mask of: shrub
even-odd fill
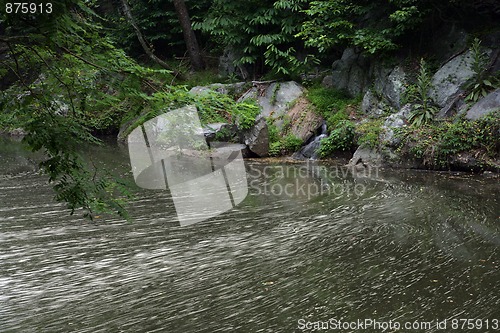
[[[279,137],[279,135],[277,140],[273,133],[273,138],[271,138],[271,133],[269,137],[270,139],[270,147],[269,152],[270,156],[276,156],[293,153],[299,149],[303,145],[303,140],[299,138],[292,134],[290,134],[284,137]]]
[[[321,157],[326,157],[330,155],[336,151],[343,151],[350,150],[353,146],[355,133],[354,128],[354,124],[348,120],[344,120],[339,122],[337,127],[331,131],[329,137],[322,139],[320,145],[318,152]]]
[[[436,125],[427,125],[420,128],[408,127],[399,129],[396,135],[402,139],[400,144],[399,151],[405,152],[417,158],[423,159],[425,164],[430,166],[443,167],[447,166],[451,157],[466,151],[475,151],[482,152],[483,156],[493,158],[498,157],[500,146],[500,142],[498,139],[498,134],[500,130],[500,112],[497,112],[482,119],[475,121],[462,120],[457,122],[443,122]]]
[[[331,129],[338,127],[339,123],[341,122],[349,119],[347,115],[344,111],[339,111],[327,118],[326,122],[327,124],[327,128],[333,128]]]
[[[303,142],[303,140],[299,138],[292,134],[288,134],[284,139],[284,143],[283,147],[285,151],[290,152],[294,152],[298,150],[302,146]]]

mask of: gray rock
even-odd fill
[[[365,94],[362,101],[361,108],[363,113],[371,116],[378,117],[382,115],[386,112],[392,110],[392,107],[385,102],[384,100],[380,100],[370,89]]]
[[[223,164],[227,163],[227,156],[234,152],[241,152],[243,157],[251,157],[250,153],[247,146],[243,144],[239,144],[222,142],[214,142],[210,143],[210,148],[212,148],[210,156],[214,159],[219,159]]]
[[[240,97],[239,101],[251,98],[257,99],[262,109],[261,115],[267,118],[273,118],[275,124],[279,127],[281,127],[283,123],[283,118],[295,101],[304,94],[304,88],[295,81],[289,81],[285,82],[275,82],[268,84],[255,83],[253,87]]]
[[[360,54],[355,52],[353,48],[346,48],[341,58],[332,64],[332,78],[331,83],[334,88],[347,90],[352,96],[362,94],[369,83],[369,65],[367,60]]]
[[[206,86],[196,86],[192,88],[191,88],[189,92],[190,94],[199,95],[203,95],[211,92],[214,90]]]
[[[322,81],[322,86],[326,87],[327,88],[332,88],[333,86],[333,77],[332,75],[328,75],[324,77]]]
[[[306,142],[314,135],[319,131],[325,120],[320,116],[313,112],[310,104],[305,98],[301,97],[297,101],[293,107],[289,110],[286,116],[290,123],[290,127],[286,129],[288,134],[289,133],[299,138],[304,142]]]
[[[476,120],[486,116],[491,113],[496,111],[500,111],[500,88],[488,94],[486,97],[485,97],[480,100],[469,109],[465,117],[470,120]]]
[[[369,114],[376,109],[379,102],[379,100],[371,90],[368,90],[363,97],[362,101],[361,108],[362,113],[367,114]]]
[[[403,94],[405,90],[406,79],[406,75],[402,67],[397,66],[391,70],[386,68],[375,69],[375,90],[381,95],[393,106],[397,109],[401,109],[401,99]]]
[[[402,107],[400,111],[387,117],[382,128],[382,132],[380,135],[380,140],[389,146],[397,146],[401,141],[394,136],[394,129],[399,128],[406,126],[408,117],[412,109],[411,104],[407,104]]]
[[[226,123],[210,123],[212,124],[208,124],[203,127],[203,132],[205,139],[209,142],[213,141],[216,137],[218,133],[221,133],[228,137],[231,137],[236,135],[236,126]]]
[[[483,177],[488,178],[500,178],[500,174],[492,172],[493,171],[484,171],[482,174]]]
[[[10,136],[19,137],[23,137],[27,135],[27,132],[22,128],[17,128],[9,131],[6,133]]]
[[[472,70],[473,59],[471,50],[466,52],[455,57],[442,66],[434,75],[432,81],[432,87],[430,93],[431,96],[440,107],[445,107],[461,89],[469,79],[473,77],[474,73]]]
[[[453,116],[456,112],[460,113],[466,106],[463,96],[463,91],[459,90],[454,96],[450,96],[450,98],[448,104],[440,110],[436,116],[439,119],[441,119]]]
[[[265,157],[269,155],[269,141],[268,128],[267,123],[265,117],[260,116],[256,119],[255,124],[252,128],[248,130],[243,132],[244,143],[248,146],[249,150],[260,157]]]
[[[350,167],[358,165],[358,164],[374,166],[382,166],[384,159],[381,153],[373,149],[363,147],[359,147],[355,152],[352,157],[348,164]]]
[[[245,82],[237,82],[239,83],[225,84],[217,83],[211,84],[207,86],[196,86],[190,89],[189,93],[197,95],[202,95],[214,91],[222,94],[237,95],[241,95],[244,91],[246,84]]]

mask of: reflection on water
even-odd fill
[[[323,321],[335,318],[347,321],[366,318],[405,321],[463,318],[499,319],[498,306],[500,299],[500,224],[499,181],[474,175],[383,170],[368,176],[330,165],[272,164],[247,161],[249,196],[235,209],[199,224],[180,228],[169,192],[140,190],[131,206],[132,223],[102,216],[95,224],[68,214],[63,205],[52,201],[53,193],[31,166],[30,158],[12,145],[2,145],[0,183],[0,332],[297,332],[298,320]],[[130,178],[126,154],[112,146],[89,150],[88,155]],[[20,160],[30,166],[19,169]]]

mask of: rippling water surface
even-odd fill
[[[0,332],[294,332],[299,330],[299,320],[315,322],[333,318],[346,321],[369,318],[381,321],[413,322],[463,318],[500,319],[500,212],[498,179],[475,175],[383,170],[373,174],[355,175],[332,165],[276,164],[248,161],[250,194],[237,208],[204,222],[186,227],[180,227],[168,192],[139,190],[130,208],[133,221],[129,223],[106,215],[91,223],[77,215],[69,216],[62,203],[56,203],[45,179],[34,170],[32,158],[23,153],[17,144],[2,142],[0,154]],[[128,168],[126,153],[113,145],[88,151],[88,155],[122,175]],[[288,194],[281,191],[289,183]],[[371,328],[364,332],[381,332]],[[473,332],[489,332],[483,328]]]

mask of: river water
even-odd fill
[[[0,144],[0,332],[281,332],[312,331],[315,325],[335,324],[368,319],[378,321],[379,325],[392,321],[392,326],[347,327],[339,332],[390,332],[451,332],[458,319],[477,319],[471,332],[492,332],[500,330],[500,214],[498,179],[478,175],[413,171],[375,170],[357,172],[331,164],[246,161],[249,189],[248,197],[236,208],[201,223],[183,227],[179,226],[172,201],[166,191],[135,190],[136,195],[129,208],[133,220],[128,222],[111,216],[101,216],[91,223],[77,213],[71,217],[62,203],[53,202],[53,192],[33,166],[37,158],[24,152],[18,143],[3,140]],[[103,147],[88,149],[87,154],[110,170],[130,179],[127,151],[109,143]],[[396,324],[426,325],[432,325],[421,330],[395,329]]]

